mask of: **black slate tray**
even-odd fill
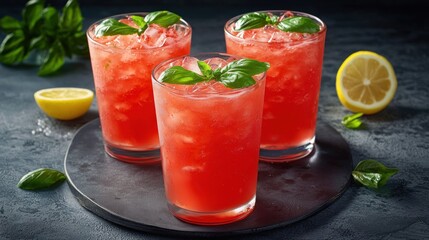
[[[281,164],[260,163],[259,168],[257,196],[255,209],[246,219],[230,224],[218,226],[199,226],[185,223],[172,216],[168,210],[164,194],[161,165],[143,166],[130,164],[118,161],[108,156],[104,151],[99,120],[95,119],[83,126],[75,135],[68,149],[65,159],[65,170],[70,188],[81,205],[98,216],[115,223],[134,229],[158,234],[178,236],[226,236],[257,232],[287,225],[306,218],[323,209],[340,196],[346,189],[351,179],[352,163],[352,157],[347,143],[337,131],[325,123],[318,123],[315,151],[305,158],[291,163]]]

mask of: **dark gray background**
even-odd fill
[[[265,9],[289,9],[311,13],[321,18],[328,26],[319,111],[319,119],[329,123],[350,143],[354,164],[365,159],[376,159],[388,166],[400,168],[400,172],[382,189],[375,191],[353,184],[339,200],[318,214],[290,226],[265,232],[233,238],[250,240],[257,239],[429,239],[429,174],[429,114],[429,22],[426,16],[426,1],[421,0],[399,1],[254,1],[174,1],[80,1],[86,27],[96,20],[118,13],[167,9],[179,14],[193,26],[192,52],[213,51],[225,51],[223,32],[223,25],[231,17],[249,11]],[[64,122],[47,118],[37,107],[32,94],[42,88],[66,86],[82,87],[94,89],[89,59],[71,59],[64,67],[59,74],[46,78],[36,77],[37,67],[0,67],[0,239],[168,239],[172,238],[135,231],[107,222],[82,208],[71,193],[66,184],[50,191],[30,192],[17,189],[16,184],[22,175],[37,168],[48,167],[63,170],[64,155],[75,131],[85,123],[97,117],[97,108],[95,100],[89,113],[80,119]],[[349,55],[357,50],[371,50],[387,57],[394,66],[398,80],[398,92],[389,107],[376,115],[364,117],[365,129],[353,131],[343,128],[340,122],[343,116],[349,113],[339,102],[335,90],[335,75],[342,61]],[[11,15],[18,17],[25,1],[0,0],[0,16]],[[66,1],[46,1],[56,6],[62,6]]]

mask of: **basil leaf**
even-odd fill
[[[26,55],[25,42],[25,37],[22,31],[16,31],[13,33],[11,33],[7,35],[0,46],[0,62],[2,63],[11,65],[17,63],[22,62]]]
[[[57,35],[57,31],[59,22],[59,14],[57,10],[55,8],[51,7],[48,7],[44,9],[43,14],[44,24],[43,28],[44,30],[44,34],[42,35],[48,35],[46,36],[54,37]]]
[[[61,32],[66,32],[68,33],[82,30],[82,24],[83,18],[77,0],[69,0],[64,7],[59,22],[59,24]]]
[[[1,30],[6,33],[11,33],[19,29],[21,29],[21,22],[16,19],[12,17],[8,16],[4,16],[4,17],[0,19],[0,30]]]
[[[63,47],[59,41],[55,41],[49,50],[47,57],[44,60],[38,72],[39,77],[40,76],[45,76],[53,73],[60,69],[64,63],[65,52],[64,51]]]
[[[40,168],[40,169],[35,170],[28,173],[21,178],[17,185],[20,188],[26,190],[38,190],[48,188],[57,185],[65,180],[66,180],[66,176],[61,172],[53,169],[44,168]]]
[[[69,44],[71,47],[70,49],[72,54],[75,54],[81,56],[87,56],[89,53],[89,49],[87,43],[87,38],[85,32],[76,32],[72,37],[68,38],[70,40]]]
[[[215,76],[213,76],[213,71],[210,66],[206,62],[202,61],[197,61],[198,66],[201,71],[203,75],[206,79],[211,79]]]
[[[310,33],[316,33],[320,30],[320,26],[313,20],[311,18],[305,17],[298,16],[294,17],[289,17],[282,20],[277,26],[277,28],[283,31],[288,32]]]
[[[274,25],[278,24],[278,22],[280,18],[280,17],[275,15],[271,15],[270,18],[270,24]]]
[[[50,45],[49,39],[47,39],[46,35],[40,35],[40,36],[33,38],[30,43],[29,50],[38,49],[40,50],[47,49],[51,46]]]
[[[42,14],[44,6],[44,1],[42,0],[31,0],[29,1],[28,1],[22,12],[23,21],[24,27],[25,25],[29,32],[33,32],[34,29],[38,21],[42,18]]]
[[[135,15],[131,16],[130,15],[131,20],[140,28],[141,28],[147,25],[147,24],[144,19],[144,17]]]
[[[255,84],[256,82],[251,75],[248,74],[244,72],[236,71],[238,72],[230,71],[225,73],[221,74],[218,80],[224,85],[230,88],[236,89],[239,88],[243,88],[251,86]]]
[[[133,34],[137,33],[139,35],[143,34],[146,29],[147,29],[149,24],[156,24],[162,27],[167,27],[176,23],[180,21],[180,16],[170,12],[166,11],[158,11],[147,14],[144,19],[143,17],[134,15],[130,17],[133,21],[139,28],[134,28],[126,24],[122,23],[117,20],[113,19],[107,19],[100,23],[95,29],[95,33],[96,37],[116,35],[126,35]]]
[[[143,17],[134,15],[130,17],[133,21],[139,28],[138,30],[138,34],[139,36],[144,33],[144,32],[148,27],[148,23],[146,23]]]
[[[235,31],[239,31],[252,29],[259,28],[263,27],[268,24],[273,24],[275,23],[271,21],[276,19],[271,19],[269,15],[265,13],[255,12],[253,13],[245,14],[236,21],[234,28]]]
[[[184,84],[189,85],[204,81],[210,79],[206,79],[202,76],[192,71],[182,68],[184,67],[178,66],[173,66],[165,71],[161,74],[158,80],[161,82],[177,84]]]
[[[138,29],[132,27],[126,24],[122,23],[115,19],[109,18],[110,19],[106,19],[99,24],[95,29],[95,33],[96,37],[118,35],[127,35],[134,34],[138,33]]]
[[[171,12],[167,11],[155,11],[157,12],[152,12],[145,16],[145,22],[149,24],[155,24],[159,25],[163,27],[167,27],[176,23],[179,22],[181,17]]]
[[[395,175],[399,170],[395,168],[388,168],[382,164],[375,160],[368,159],[370,160],[364,160],[358,163],[352,174],[355,180],[366,186],[370,188],[378,188],[384,186],[387,182],[391,176]]]
[[[268,70],[270,66],[269,63],[264,62],[260,62],[252,59],[239,59],[239,60],[231,62],[220,70],[221,75],[222,74],[231,71],[238,71],[246,73],[246,74],[251,76],[259,74],[264,72]]]
[[[231,62],[220,70],[220,75],[218,80],[226,86],[230,88],[244,88],[252,85],[256,83],[252,76],[262,73],[268,70],[270,66],[267,62],[261,62],[251,59],[241,59],[236,61]]]
[[[363,116],[363,113],[355,113],[357,114],[347,115],[343,118],[343,119],[341,123],[346,127],[350,129],[355,129],[359,128],[362,124],[361,120],[359,118]]]
[[[208,64],[202,61],[197,62],[200,69],[204,76],[202,76],[192,71],[187,70],[180,66],[175,66],[168,69],[161,74],[159,81],[163,82],[179,84],[192,84],[213,79],[220,82],[224,85],[230,88],[244,88],[252,85],[256,83],[252,76],[264,72],[269,68],[269,64],[250,59],[241,59],[236,61],[231,62],[226,66],[219,70],[219,68],[214,71],[211,68]]]
[[[88,47],[85,32],[82,32],[82,21],[83,19],[77,0],[68,0],[61,15],[54,7],[44,7],[45,0],[29,0],[22,11],[22,22],[8,16],[4,17],[0,19],[0,30],[10,34],[3,41],[0,47],[0,62],[7,64],[14,64],[23,62],[33,50],[40,50],[46,57],[39,70],[39,75],[46,75],[57,71],[64,63],[64,55],[71,57],[74,54],[88,55]]]
[[[74,43],[72,39],[73,38],[67,37],[63,37],[59,38],[59,41],[64,53],[64,56],[70,58],[72,57],[72,47]]]

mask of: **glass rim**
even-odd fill
[[[235,16],[228,20],[224,26],[224,31],[227,35],[229,37],[236,40],[252,42],[265,43],[269,44],[272,43],[285,43],[285,41],[277,41],[271,42],[263,41],[252,39],[246,39],[240,38],[235,35],[232,34],[228,29],[228,28],[231,24],[235,22],[241,17],[244,15],[251,13],[257,12],[258,13],[283,13],[290,12],[299,16],[304,16],[309,17],[317,21],[317,23],[321,26],[321,30],[316,33],[314,33],[314,37],[305,39],[302,39],[295,42],[301,42],[308,41],[308,39],[310,39],[318,37],[326,32],[327,28],[326,24],[319,18],[311,14],[303,12],[291,10],[259,10],[261,11],[256,11],[244,13],[239,15]]]
[[[172,87],[179,84],[172,84],[160,82],[155,76],[155,74],[161,67],[180,59],[187,57],[194,57],[200,60],[198,57],[203,56],[217,57],[221,56],[234,58],[237,60],[246,58],[241,56],[220,52],[199,52],[201,53],[183,55],[178,57],[171,58],[161,62],[154,67],[151,74],[152,83],[155,83],[163,88],[167,88],[173,92],[177,94],[189,93],[187,90],[179,89]],[[222,92],[211,92],[207,93],[195,94],[196,95],[206,96],[219,95],[219,96],[230,95],[246,91],[248,91],[253,88],[256,88],[258,84],[266,78],[266,71],[261,73],[259,78],[255,79],[256,83],[250,86],[242,88],[232,89],[230,91]],[[188,86],[195,85],[196,84],[192,84]]]
[[[86,33],[87,39],[92,43],[103,48],[114,49],[118,51],[147,51],[164,48],[174,47],[175,44],[171,45],[156,47],[151,48],[133,49],[125,49],[112,46],[107,46],[97,41],[92,37],[89,34],[91,30],[95,28],[98,24],[107,19],[112,18],[118,19],[132,15],[136,15],[145,16],[151,12],[128,12],[130,13],[126,13],[118,14],[106,17],[98,20],[94,22],[87,28]],[[185,35],[181,37],[178,41],[183,39],[191,35],[192,33],[192,28],[190,24],[182,18],[180,18],[180,23],[181,23],[189,29],[189,30]]]

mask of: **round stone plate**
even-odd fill
[[[316,135],[316,144],[315,151],[307,157],[291,163],[280,164],[260,163],[259,168],[257,196],[254,212],[242,221],[220,226],[199,226],[186,223],[179,220],[172,216],[168,210],[164,194],[161,164],[149,166],[139,166],[118,161],[110,157],[104,152],[104,148],[99,119],[95,119],[83,126],[75,135],[68,149],[65,159],[65,170],[70,188],[81,205],[98,216],[115,223],[130,228],[153,233],[176,236],[227,236],[262,231],[284,226],[306,218],[323,209],[339,197],[346,189],[351,178],[352,164],[352,157],[347,143],[337,131],[325,123],[319,122]]]

